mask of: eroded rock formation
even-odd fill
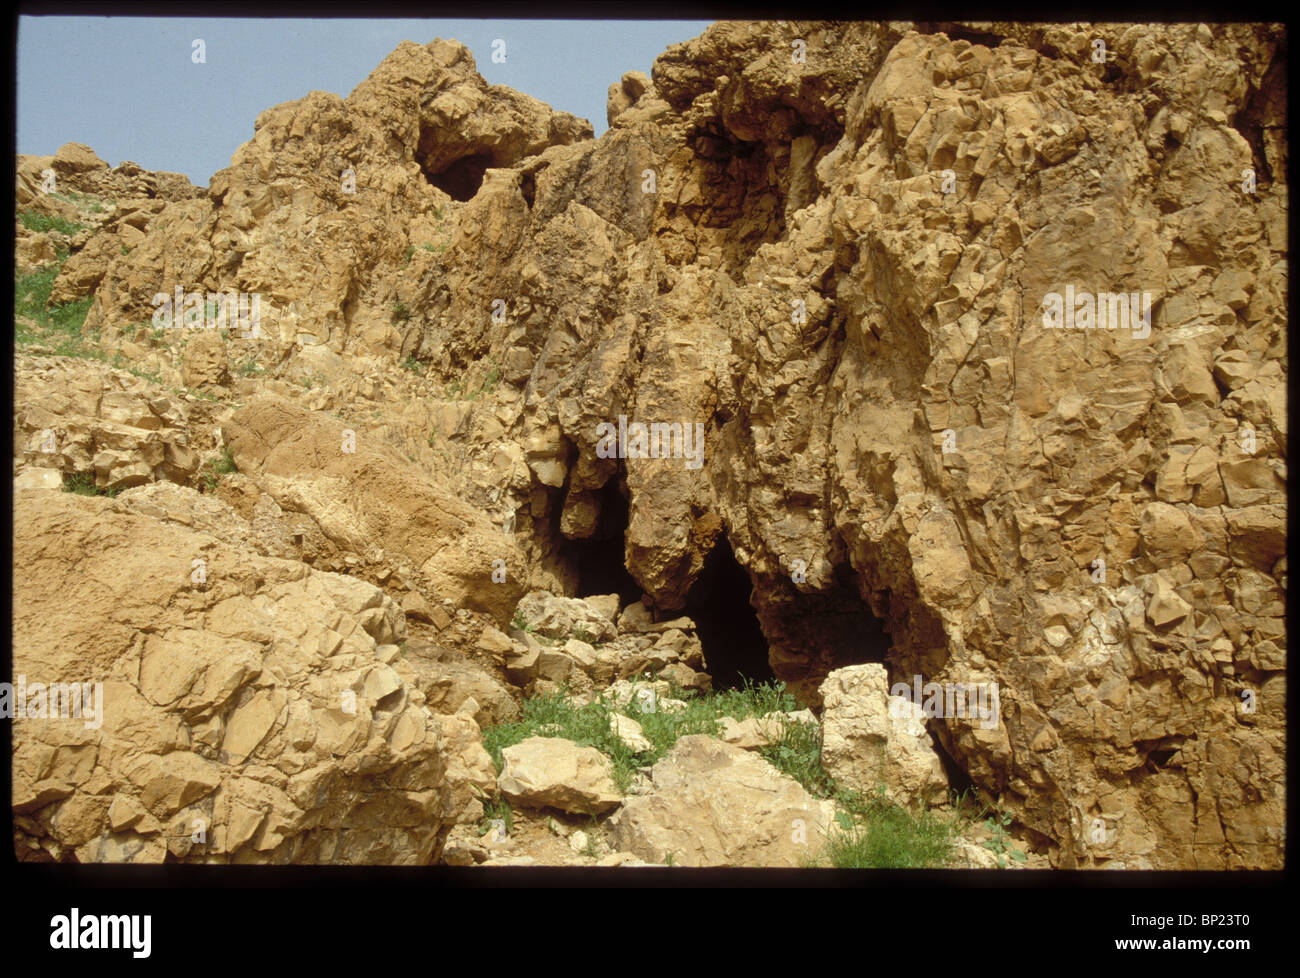
[[[102,274],[61,274],[67,297],[94,294],[88,323],[149,369],[180,371],[175,352],[148,339],[152,295],[177,288],[262,294],[262,338],[223,343],[269,376],[236,377],[196,340],[183,362],[222,403],[237,466],[279,510],[306,516],[339,551],[385,550],[356,568],[364,576],[405,560],[407,589],[426,589],[503,624],[525,586],[574,593],[582,544],[621,533],[623,566],[661,618],[682,612],[711,552],[725,541],[747,574],[774,672],[817,709],[821,680],[841,666],[879,660],[893,682],[998,683],[1000,724],[946,718],[926,724],[957,767],[1010,813],[1057,867],[1235,868],[1281,866],[1284,816],[1287,183],[1284,31],[1267,25],[720,24],[610,87],[608,133],[482,80],[459,43],[403,44],[345,100],[319,92],[271,110],[202,197],[178,195],[141,221],[104,226],[83,250],[103,256]],[[144,467],[107,455],[92,465],[100,482],[193,481],[166,406],[149,401]],[[1046,329],[1044,299],[1065,291],[1148,296],[1150,317],[1108,328]],[[601,448],[601,425],[702,425],[701,459],[613,457]],[[264,388],[316,411],[346,411],[364,451],[338,455],[339,425],[268,401],[225,407]],[[381,444],[427,474],[421,487],[367,454]],[[52,424],[19,406],[24,439]],[[509,595],[491,576],[498,550],[511,568]],[[883,620],[889,648],[862,641],[864,627]],[[46,468],[88,468],[67,451]],[[87,426],[115,419],[78,406]]]

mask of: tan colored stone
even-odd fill
[[[882,786],[887,797],[903,805],[944,800],[948,782],[940,761],[930,741],[921,706],[899,696],[889,695],[888,676],[883,666],[874,663],[842,668],[831,673],[820,687],[824,706],[822,762],[837,783],[870,798]]]
[[[532,737],[502,751],[502,769],[497,781],[499,789],[513,803],[532,808],[554,808],[578,814],[601,814],[619,805],[622,799],[612,780],[612,762],[594,748],[577,746],[570,741],[553,737]]]
[[[782,774],[755,754],[704,735],[683,736],[669,753],[653,766],[651,792],[629,798],[608,823],[613,844],[651,863],[663,864],[670,855],[675,866],[797,866],[815,857],[831,824],[833,805],[812,799],[795,780]]]

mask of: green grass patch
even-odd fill
[[[910,869],[942,867],[950,862],[954,842],[961,828],[957,817],[943,816],[929,810],[914,812],[884,799],[883,790],[874,798],[866,801],[849,792],[839,792],[835,799],[842,806],[836,817],[836,823],[829,833],[823,858],[836,868],[895,868]]]
[[[105,360],[109,359],[95,347],[99,337],[95,334],[83,335],[83,326],[93,301],[92,297],[48,307],[51,291],[62,265],[61,261],[25,275],[14,275],[15,343],[20,347],[39,345],[54,347],[55,354]]]
[[[44,267],[26,275],[15,275],[15,314],[39,320],[47,315],[46,308],[54,282],[61,268],[61,262]]]
[[[43,232],[56,231],[66,235],[72,236],[84,229],[87,225],[70,221],[60,216],[48,215],[33,211],[24,211],[19,214],[19,220],[26,229],[35,232]]]
[[[500,773],[502,763],[501,750],[534,736],[555,736],[598,749],[613,761],[616,786],[625,793],[639,767],[650,766],[670,751],[679,738],[693,734],[718,735],[720,719],[726,715],[738,720],[796,706],[793,697],[784,692],[784,683],[769,685],[748,685],[743,689],[702,695],[680,694],[686,704],[685,710],[642,712],[638,698],[622,708],[603,697],[586,706],[577,706],[562,692],[544,694],[525,701],[521,720],[483,730],[483,743]],[[652,749],[632,753],[610,730],[610,715],[618,712],[637,721]]]
[[[720,718],[729,716],[736,720],[798,710],[798,704],[782,683],[747,684],[743,688],[709,693],[672,689],[672,695],[686,702],[685,710],[643,712],[637,697],[624,707],[616,707],[604,696],[585,706],[575,705],[563,691],[544,694],[524,701],[522,719],[483,730],[483,742],[499,774],[502,766],[502,750],[533,736],[556,736],[600,750],[613,761],[615,784],[626,793],[639,767],[650,766],[669,752],[680,737],[695,734],[718,735]],[[822,850],[805,863],[809,867],[829,865],[838,868],[934,868],[950,865],[955,842],[969,820],[958,799],[950,813],[927,809],[911,810],[886,799],[882,786],[872,798],[839,787],[822,765],[820,725],[787,720],[777,741],[758,752],[779,770],[796,780],[815,798],[833,800],[837,808],[836,821]],[[610,731],[609,716],[617,711],[637,721],[652,748],[634,754]],[[995,816],[986,822],[993,839],[984,844],[999,854],[999,865],[1005,865],[1003,854],[1023,862],[1024,854],[1009,848],[1005,831],[1010,816]],[[511,625],[531,632],[518,615]]]
[[[815,798],[829,798],[835,795],[836,789],[833,779],[826,773],[821,760],[821,728],[816,722],[783,722],[780,738],[775,744],[760,749],[760,754],[776,768],[796,780]]]
[[[64,473],[63,478],[63,491],[84,496],[102,496],[112,498],[118,494],[119,489],[97,489],[93,475],[86,474],[72,474]]]

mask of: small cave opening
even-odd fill
[[[978,798],[979,787],[964,768],[958,763],[943,740],[934,729],[933,724],[945,722],[941,720],[932,720],[927,722],[927,732],[944,771],[950,790],[961,796],[968,795]]]
[[[462,202],[468,201],[473,198],[481,187],[486,170],[493,165],[492,158],[487,154],[476,153],[458,159],[437,171],[432,171],[422,164],[422,171],[429,183],[446,193],[455,200]]]
[[[590,537],[570,539],[561,537],[561,554],[567,565],[578,570],[577,597],[618,593],[621,606],[638,601],[644,592],[627,569],[625,562],[625,534],[629,518],[629,504],[622,491],[620,478],[614,475],[597,493],[600,511],[596,528]],[[553,531],[559,536],[558,520],[560,508],[555,508],[556,525]]]
[[[771,594],[764,620],[773,643],[779,650],[778,671],[785,680],[813,689],[832,671],[845,666],[873,662],[887,664],[894,646],[885,619],[877,616],[861,591],[857,575],[850,564],[836,565],[826,588],[812,592],[801,592],[786,580]],[[892,597],[889,591],[882,589],[877,595],[877,602],[887,610]]]
[[[705,661],[705,670],[711,677],[714,690],[742,688],[746,680],[756,683],[770,683],[775,679],[768,653],[768,643],[751,602],[752,582],[737,560],[726,536],[722,534],[706,559],[702,570],[688,594],[683,612],[695,622]]]

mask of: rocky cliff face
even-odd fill
[[[403,43],[346,99],[318,92],[272,109],[205,193],[150,205],[146,221],[106,223],[67,264],[55,285],[65,299],[94,295],[86,325],[138,368],[209,392],[211,420],[264,511],[310,517],[311,533],[285,534],[300,561],[308,538],[378,587],[423,590],[503,625],[526,586],[573,594],[582,575],[583,542],[622,537],[622,566],[663,618],[688,610],[711,553],[725,545],[748,576],[773,672],[816,709],[825,677],[842,666],[882,661],[892,682],[997,683],[1001,723],[933,719],[927,725],[955,766],[1007,810],[1052,865],[1214,869],[1281,866],[1284,816],[1287,178],[1284,31],[1270,26],[722,23],[610,87],[608,133],[481,79],[463,45]],[[251,339],[148,329],[155,292],[260,293],[263,336]],[[658,459],[610,449],[624,424],[680,425]],[[69,471],[76,461],[41,462],[34,439],[50,422],[30,410],[18,420],[27,464]],[[195,483],[195,472],[162,455],[133,479]],[[333,450],[347,426],[364,448],[357,455]],[[108,461],[93,466],[102,487],[116,484]],[[1070,307],[1049,329],[1052,293]],[[863,637],[881,619],[888,647]]]

